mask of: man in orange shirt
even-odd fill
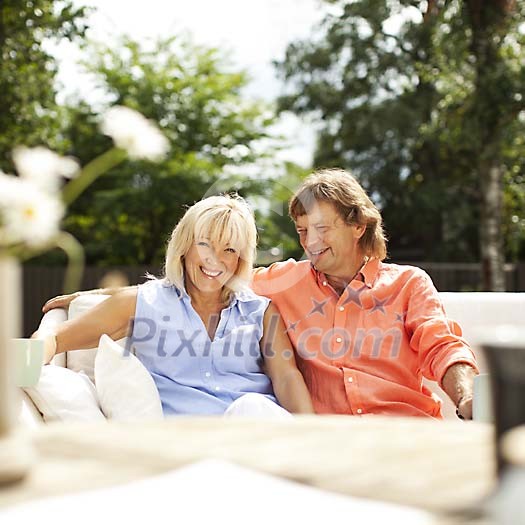
[[[429,276],[419,268],[385,263],[386,245],[380,213],[356,180],[344,170],[321,170],[307,178],[290,201],[289,212],[296,225],[300,242],[309,260],[298,262],[292,259],[254,270],[253,290],[272,299],[287,324],[287,332],[294,347],[297,361],[310,392],[316,413],[405,415],[441,417],[441,404],[422,383],[423,376],[438,382],[456,405],[459,418],[471,419],[473,378],[477,373],[476,361],[457,324],[447,319],[437,292]],[[48,300],[43,310],[66,306],[79,293]],[[99,293],[112,293],[114,290],[95,290]]]
[[[386,256],[386,245],[380,213],[356,180],[343,170],[321,170],[307,178],[290,201],[289,212],[296,225],[300,241],[309,261],[290,260],[255,270],[253,290],[272,299],[287,324],[287,331],[295,350],[297,360],[311,394],[316,413],[408,415],[441,417],[440,403],[422,383],[422,376],[438,382],[456,405],[458,416],[467,419],[472,418],[472,383],[477,371],[474,354],[462,338],[460,327],[447,319],[437,292],[429,276],[420,268],[382,263]]]

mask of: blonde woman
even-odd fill
[[[137,356],[150,372],[159,391],[165,415],[234,413],[287,415],[285,411],[296,413],[313,413],[312,402],[302,376],[296,366],[293,351],[278,310],[265,298],[254,294],[249,288],[256,246],[256,229],[253,215],[243,199],[231,196],[215,196],[203,200],[190,207],[172,233],[167,250],[164,278],[151,280],[135,288],[124,289],[77,319],[68,321],[59,327],[47,346],[47,362],[57,353],[96,345],[101,334],[106,333],[114,339],[129,335]]]

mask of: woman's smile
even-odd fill
[[[209,278],[211,279],[219,277],[223,272],[224,271],[219,271],[207,269],[205,267],[201,266],[200,268],[202,272],[203,273]]]

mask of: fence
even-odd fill
[[[448,263],[426,262],[405,263],[417,266],[425,270],[431,277],[436,287],[440,291],[481,291],[481,286],[482,276],[480,263]],[[506,288],[507,291],[525,291],[525,262],[520,262],[516,264],[505,264]]]
[[[41,308],[49,298],[62,294],[65,272],[65,267],[49,267],[25,265],[23,269],[23,330],[26,337],[36,330],[42,315]],[[145,266],[118,266],[114,267],[86,267],[83,276],[81,285],[79,289],[86,290],[105,286],[105,277],[119,275],[124,277],[127,282],[119,282],[115,284],[135,284],[144,282],[146,273],[158,274],[159,269]]]
[[[23,327],[25,336],[29,336],[37,327],[41,316],[41,308],[47,299],[61,294],[64,277],[64,267],[45,267],[26,265],[23,270],[23,300],[24,308],[23,317],[24,323]],[[480,264],[472,263],[423,263],[409,263],[425,269],[432,278],[438,290],[443,291],[478,291],[481,280],[481,269]],[[158,274],[159,268],[132,266],[120,266],[111,268],[93,267],[86,267],[80,288],[85,290],[103,286],[105,277],[116,272],[124,276],[129,283],[134,284],[144,282],[144,277],[147,272]],[[507,291],[525,291],[525,263],[506,265]]]

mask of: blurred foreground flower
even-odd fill
[[[44,147],[28,148],[20,145],[13,150],[13,160],[17,171],[20,177],[31,181],[38,187],[46,191],[53,192],[59,191],[60,183],[60,177],[72,178],[76,175],[80,169],[78,162],[74,159],[70,157],[61,157],[54,152]]]
[[[83,268],[83,248],[69,233],[61,231],[60,223],[65,211],[65,205],[70,204],[98,177],[124,160],[127,155],[131,158],[159,161],[169,152],[169,142],[153,123],[134,110],[115,105],[102,118],[101,131],[113,139],[115,147],[94,159],[81,169],[77,161],[70,157],[63,157],[44,147],[28,148],[20,146],[13,150],[13,160],[19,176],[0,173],[0,256],[14,256],[23,260],[54,247],[62,248],[68,255],[69,263],[65,287],[67,291],[77,288]],[[60,192],[63,177],[72,178]]]
[[[7,175],[0,173],[0,186],[2,190],[0,200],[0,208],[2,212],[2,227],[0,231],[0,246],[4,247],[23,243],[30,247],[37,248],[58,235],[60,221],[63,217],[64,207],[60,199],[55,195],[47,193],[34,184],[21,178]]]
[[[125,150],[131,159],[144,159],[154,161],[158,161],[165,157],[169,149],[169,142],[152,121],[149,120],[139,113],[129,108],[122,106],[114,106],[107,112],[102,121],[101,126],[101,131],[112,138],[116,146]]]

